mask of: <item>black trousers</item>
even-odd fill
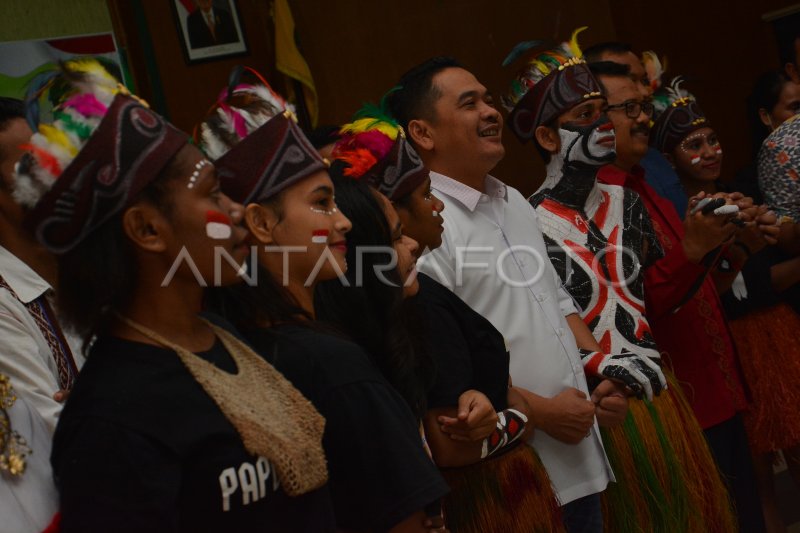
[[[736,414],[733,418],[704,430],[705,436],[714,457],[727,485],[735,505],[741,533],[764,533],[765,525],[746,433],[740,414]]]

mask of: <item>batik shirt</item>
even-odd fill
[[[672,204],[666,199],[661,197],[647,184],[641,167],[634,167],[629,173],[612,165],[606,165],[597,172],[597,180],[602,183],[622,186],[637,193],[646,207],[664,256],[644,270],[644,286],[647,315],[656,341],[662,353],[663,364],[672,369],[681,384],[702,428],[706,429],[728,420],[747,406],[741,373],[719,299],[712,279],[706,275],[703,267],[688,260],[681,245],[684,234],[683,225]],[[699,288],[695,287],[698,279],[704,279]]]
[[[758,158],[758,180],[766,202],[780,217],[791,217],[794,222],[800,222],[800,115],[795,115],[770,134],[762,145]]]
[[[543,186],[529,199],[537,212],[550,259],[565,288],[575,300],[581,316],[599,343],[604,353],[633,352],[656,359],[660,357],[645,314],[642,268],[661,257],[662,253],[643,203],[635,192],[616,186],[596,184],[589,193],[582,207],[571,206],[554,197],[552,189]]]

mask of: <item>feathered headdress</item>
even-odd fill
[[[392,200],[398,199],[413,191],[430,173],[406,139],[402,128],[386,109],[386,100],[393,91],[389,91],[382,99],[380,105],[366,104],[353,116],[352,122],[345,125],[340,129],[340,138],[332,152],[334,159],[342,163],[342,175],[358,179],[364,179]]]
[[[299,180],[321,170],[327,166],[297,125],[293,109],[280,94],[273,90],[259,73],[249,68],[238,66],[233,69],[227,85],[207,114],[206,118],[195,131],[194,136],[199,145],[215,163],[223,191],[235,201],[246,204],[265,200]],[[258,83],[244,84],[240,79],[246,70],[257,78]]]
[[[17,170],[14,196],[20,204],[29,208],[34,206],[45,192],[51,188],[56,180],[69,165],[97,128],[115,95],[126,89],[94,58],[81,58],[62,62],[59,69],[42,73],[32,80],[26,95],[26,117],[30,127],[35,132],[29,143],[22,147],[30,152],[22,161]],[[43,97],[50,99],[53,106],[53,122],[49,124],[40,124],[40,101]]]
[[[509,112],[509,126],[518,138],[524,142],[532,137],[537,126],[547,123],[577,104],[589,98],[602,97],[601,89],[582,58],[583,54],[577,40],[577,35],[588,27],[581,27],[574,31],[570,39],[551,49],[533,55],[512,82],[509,92],[500,100]],[[544,41],[526,41],[515,46],[503,62],[504,67],[510,64],[523,54],[544,45]]]
[[[664,86],[653,95],[653,101],[656,108],[656,118],[650,134],[650,145],[665,153],[671,153],[678,144],[691,132],[710,125],[708,121],[693,95],[681,87],[684,80],[679,76],[675,76],[668,85]]]
[[[685,103],[689,100],[695,101],[695,97],[681,86],[685,81],[682,76],[675,76],[669,83],[661,86],[658,90],[654,92],[652,97],[655,110],[654,113],[654,119],[656,119],[665,111],[670,107],[675,107]]]
[[[150,110],[145,102],[132,95],[95,58],[81,58],[61,62],[57,69],[43,73],[33,80],[27,94],[27,117],[35,133],[25,147],[29,150],[17,165],[14,195],[20,204],[30,208],[25,221],[36,233],[37,238],[54,253],[63,253],[74,247],[88,234],[130,203],[146,185],[153,180],[187,141],[187,137]],[[53,105],[52,123],[40,123],[40,101],[45,99]]]
[[[272,88],[258,72],[247,67],[237,66],[232,70],[227,87],[221,90],[219,96],[208,112],[207,117],[194,132],[194,140],[208,156],[212,160],[218,159],[233,146],[272,118],[287,111],[294,114],[294,107]],[[259,81],[256,83],[241,83],[241,77],[246,72],[251,74]]]
[[[662,86],[662,78],[667,69],[667,59],[665,55],[661,61],[654,51],[644,51],[641,59],[650,84],[651,90],[655,92]]]

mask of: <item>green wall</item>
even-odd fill
[[[112,31],[112,23],[105,0],[2,0],[2,17],[0,17],[0,42],[58,37],[70,35],[99,33]]]

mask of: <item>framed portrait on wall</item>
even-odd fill
[[[186,60],[188,64],[238,55],[246,54],[248,50],[238,12],[234,0],[171,0],[179,37]]]

